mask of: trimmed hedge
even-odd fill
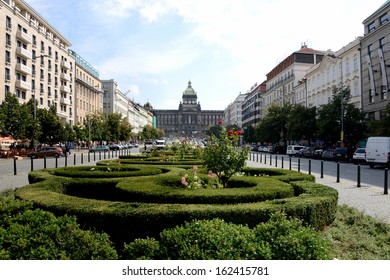
[[[314,183],[311,176],[285,170],[280,173],[269,169],[250,169],[251,174],[258,176],[244,177],[237,177],[232,180],[232,184],[240,185],[240,182],[254,186],[245,188],[184,190],[177,185],[166,187],[172,183],[180,184],[180,173],[183,169],[165,166],[159,166],[171,170],[169,173],[144,177],[95,179],[68,178],[57,176],[51,171],[31,172],[32,181],[37,183],[16,190],[16,197],[33,202],[35,206],[60,214],[76,215],[80,223],[107,232],[118,242],[123,242],[146,236],[157,236],[162,230],[182,224],[187,221],[220,218],[236,224],[245,224],[251,227],[268,220],[271,214],[278,211],[285,211],[287,215],[296,217],[303,220],[307,224],[317,229],[321,229],[333,221],[337,205],[338,192],[329,187]],[[280,198],[261,201],[269,189],[274,186],[280,193]],[[102,200],[107,198],[109,192],[115,201]],[[251,200],[251,195],[258,195],[257,199]],[[242,192],[243,197],[233,198]],[[290,181],[289,185],[281,181]],[[307,181],[293,181],[298,180],[307,179]],[[214,200],[220,203],[210,203]],[[208,204],[201,204],[204,200]]]

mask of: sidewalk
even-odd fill
[[[366,185],[362,185],[358,188],[355,182],[349,180],[341,179],[339,183],[336,182],[336,177],[332,176],[324,176],[324,178],[319,178],[321,177],[319,173],[310,173],[316,177],[316,182],[333,188],[337,190],[339,194],[339,206],[344,204],[353,207],[366,214],[379,219],[390,224],[390,195],[383,195],[383,189],[374,186]],[[247,167],[276,168],[259,162],[251,161],[247,160]]]

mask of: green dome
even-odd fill
[[[191,80],[190,82],[189,80],[187,89],[183,92],[183,96],[196,96],[196,92],[194,90],[191,85]]]

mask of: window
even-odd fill
[[[382,51],[384,50],[385,40],[385,38],[383,37],[379,39],[379,48],[383,50]]]
[[[353,70],[354,72],[358,71],[359,63],[358,64],[358,59],[357,55],[355,55],[353,61]]]
[[[369,33],[373,32],[376,28],[376,22],[374,21],[369,24],[368,25],[368,31]]]
[[[386,13],[380,17],[380,24],[382,25],[388,22],[388,14]]]
[[[12,29],[12,20],[8,15],[6,18],[6,28],[11,29]]]
[[[367,53],[371,58],[372,48],[372,44],[371,44],[367,46]]]
[[[6,36],[6,46],[9,47],[11,46],[11,35],[7,33]]]
[[[10,69],[6,68],[5,69],[5,80],[9,81],[11,78],[11,76]]]
[[[5,53],[5,62],[7,63],[11,63],[11,53],[7,50]]]

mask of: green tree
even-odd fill
[[[131,138],[132,134],[131,135],[132,127],[130,123],[129,124],[129,119],[126,117],[122,119],[120,125],[120,133],[119,140],[122,141],[127,141]]]
[[[46,143],[52,145],[56,143],[61,142],[66,139],[63,139],[64,134],[63,131],[63,124],[58,116],[57,116],[55,107],[52,107],[48,109],[37,109],[37,118],[39,122],[42,132],[38,139],[40,143]]]
[[[104,121],[106,122],[105,127],[107,128],[106,132],[106,136],[105,140],[107,140],[111,142],[116,142],[120,139],[121,133],[121,126],[122,114],[118,113],[113,113],[105,115]]]
[[[295,105],[291,107],[291,111],[287,122],[288,140],[293,141],[308,140],[309,144],[315,137],[317,131],[316,118],[316,107],[308,108],[301,105]]]
[[[318,118],[317,122],[318,128],[318,137],[329,144],[334,144],[341,140],[341,133],[343,127],[344,135],[344,143],[347,145],[353,145],[363,138],[365,138],[366,124],[364,120],[364,113],[350,103],[351,96],[349,87],[344,88],[340,87],[341,88],[334,88],[333,93],[333,99],[330,103],[320,106],[318,113]]]
[[[246,143],[253,143],[258,141],[255,136],[255,128],[251,125],[244,130],[244,131],[243,135]]]

